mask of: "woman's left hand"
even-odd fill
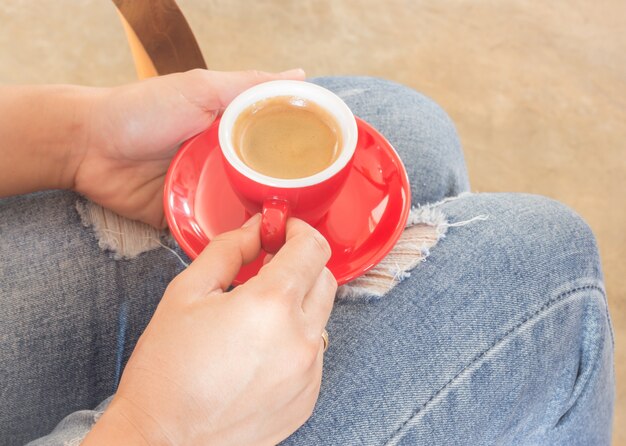
[[[158,228],[166,227],[162,199],[164,178],[171,159],[183,141],[206,129],[235,96],[253,85],[270,80],[287,79],[304,80],[304,72],[298,69],[275,74],[255,71],[231,72],[217,72],[197,69],[187,72],[152,78],[136,83],[98,92],[90,111],[87,136],[74,177],[73,186],[75,190],[101,205],[129,218],[142,221]]]

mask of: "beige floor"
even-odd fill
[[[303,65],[310,75],[335,74],[364,74],[387,77],[411,86],[436,99],[455,119],[465,148],[474,191],[523,191],[549,195],[570,205],[585,217],[597,234],[604,265],[616,337],[618,398],[614,444],[626,444],[626,293],[626,211],[624,207],[626,188],[626,4],[623,0],[588,1],[556,0],[551,2],[430,0],[414,1],[337,0],[315,1],[180,0],[209,65],[216,69],[255,68],[277,70]],[[0,11],[0,83],[35,83],[54,82],[113,85],[134,80],[134,71],[120,25],[110,3],[102,0],[41,0],[37,2],[2,2]]]

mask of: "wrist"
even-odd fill
[[[49,86],[12,86],[0,87],[0,116],[4,116],[0,124],[0,152],[3,162],[0,166],[0,196],[13,195],[48,189],[72,189],[77,169],[85,152],[93,142],[92,130],[93,111],[104,89],[59,85]]]
[[[93,146],[98,144],[97,131],[94,124],[94,116],[97,112],[103,89],[73,86],[63,86],[53,93],[54,99],[57,104],[56,108],[64,115],[56,129],[51,129],[48,138],[48,154],[51,158],[51,164],[55,167],[50,172],[49,184],[48,188],[63,189],[74,189],[76,175],[82,162]]]
[[[95,446],[117,444],[123,444],[131,446],[169,446],[173,444],[162,431],[157,423],[148,415],[134,407],[131,402],[115,397],[109,406],[81,444],[85,446]]]

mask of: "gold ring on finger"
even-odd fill
[[[324,329],[321,336],[324,343],[323,353],[324,351],[325,353],[328,348],[329,344],[329,337],[328,333],[326,329]]]

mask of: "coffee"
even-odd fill
[[[257,102],[246,109],[239,115],[233,127],[233,145],[238,156],[244,163],[257,172],[272,177],[285,179],[304,178],[320,172],[330,166],[340,155],[342,144],[342,137],[339,125],[330,113],[314,102],[293,96],[279,96]]]

